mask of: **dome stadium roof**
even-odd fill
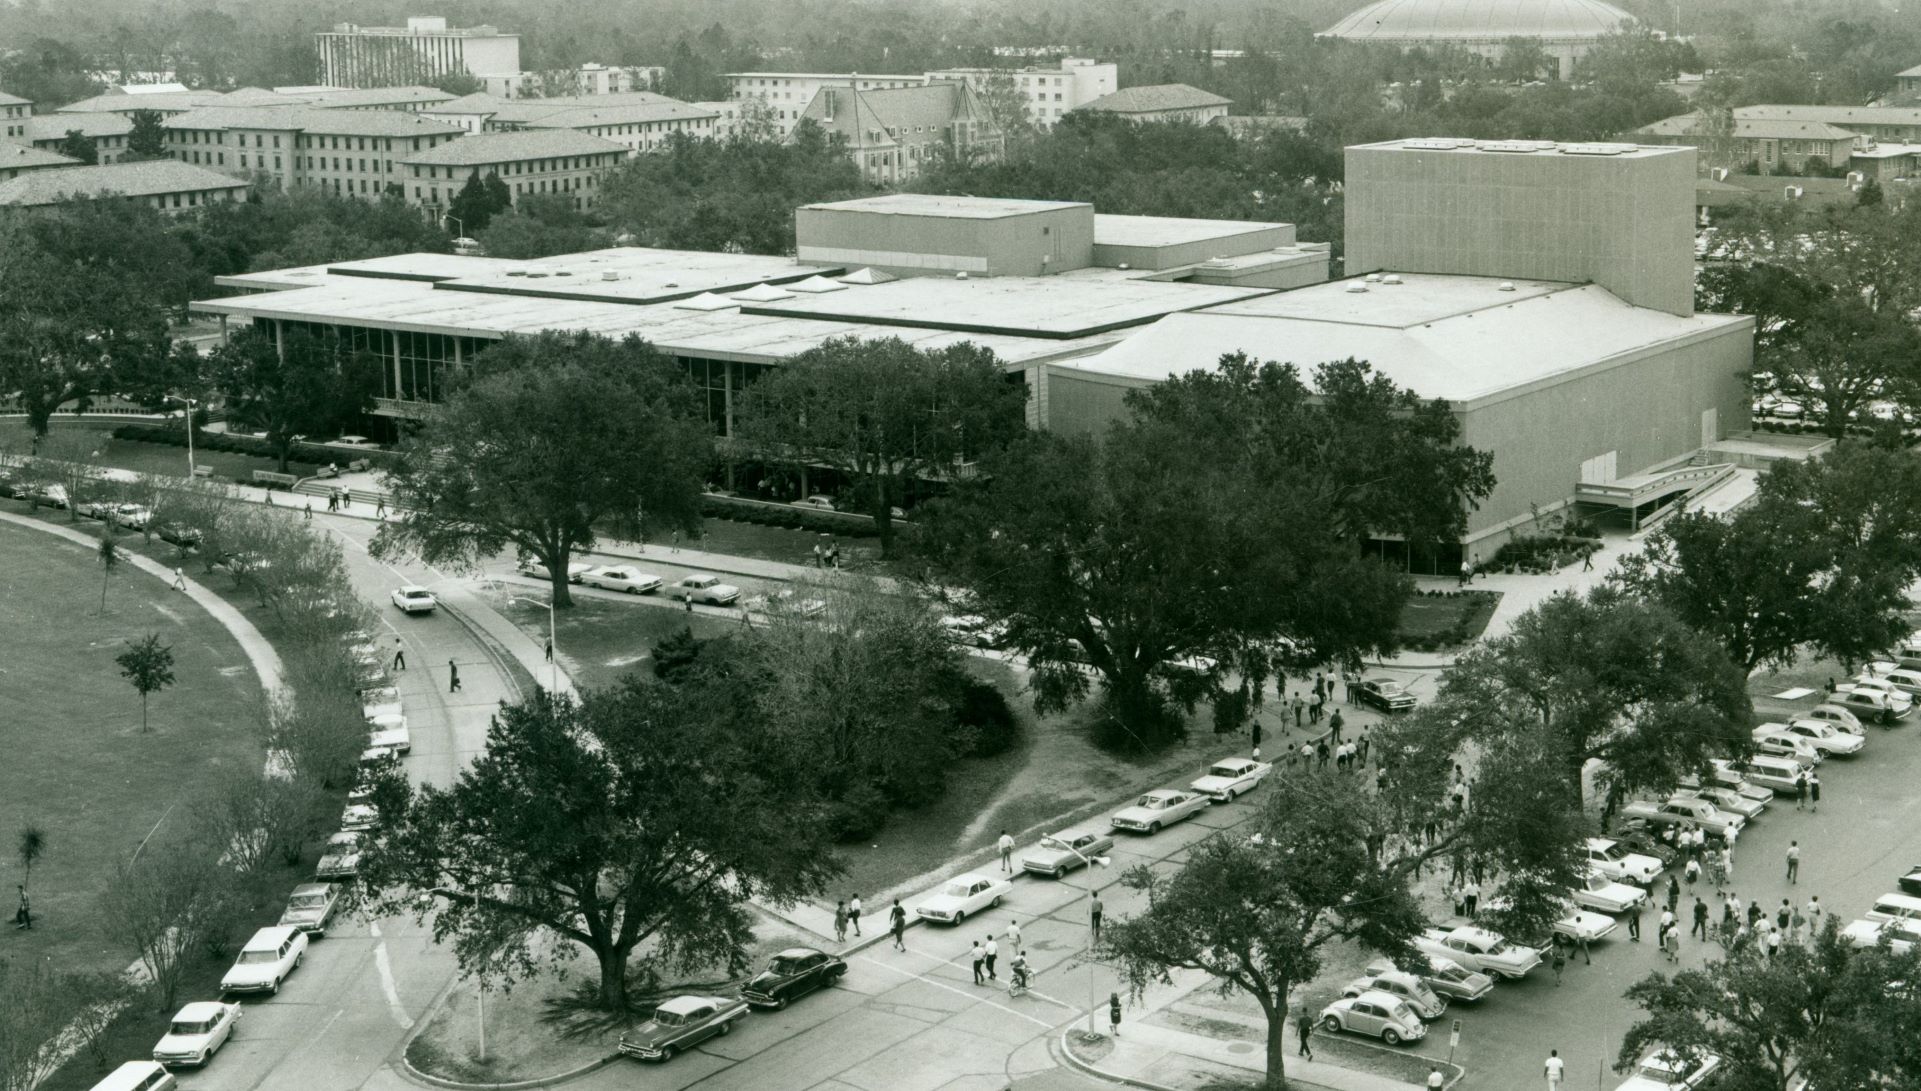
[[[1633,18],[1626,12],[1601,0],[1380,0],[1342,19],[1323,35],[1354,40],[1387,42],[1522,37],[1547,39],[1596,38],[1618,30],[1622,22]]]

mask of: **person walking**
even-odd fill
[[[549,663],[553,663],[553,645],[551,637],[544,642],[544,653],[545,661]]]
[[[306,502],[303,514],[303,522],[311,522],[313,513],[310,499]]]
[[[1640,939],[1641,925],[1643,906],[1642,900],[1637,900],[1628,907],[1627,916],[1628,933],[1630,941],[1638,943]]]
[[[1558,1055],[1558,1050],[1551,1050],[1549,1055],[1544,1064],[1544,1072],[1547,1083],[1548,1091],[1561,1091],[1563,1085],[1565,1070],[1565,1063]]]
[[[996,965],[998,953],[998,944],[991,932],[987,937],[984,945],[985,957],[985,963],[988,979],[992,981],[997,981]]]
[[[1775,921],[1777,930],[1785,932],[1791,924],[1793,913],[1789,899],[1784,897],[1776,914]]]
[[[1679,880],[1671,874],[1666,895],[1666,903],[1667,911],[1671,914],[1676,911],[1681,893]]]
[[[327,497],[327,509],[329,513],[336,513],[339,509],[339,500],[337,494],[330,492]],[[310,500],[309,502],[309,511],[310,509]]]
[[[1258,754],[1262,738],[1262,725],[1258,717],[1251,720],[1251,745],[1253,750]]]
[[[1690,933],[1691,938],[1697,937],[1706,942],[1708,938],[1709,907],[1698,895],[1695,900],[1692,913],[1693,921]]]
[[[1723,909],[1720,927],[1720,932],[1723,937],[1732,935],[1738,924],[1738,918],[1737,899],[1731,894],[1723,903]]]
[[[1118,1037],[1122,1016],[1122,1004],[1117,992],[1110,992],[1109,1009],[1110,1033],[1113,1037]]]
[[[1431,1091],[1437,1091],[1445,1086],[1445,1077],[1441,1069],[1437,1066],[1431,1066],[1431,1070],[1427,1080],[1426,1087]]]
[[[1552,936],[1550,961],[1555,981],[1556,987],[1560,987],[1566,960],[1566,956],[1563,945],[1562,937],[1557,933]]]
[[[377,520],[384,520],[386,516],[386,507],[383,493],[377,499],[377,504],[375,516]]]
[[[1585,932],[1577,934],[1575,938],[1575,947],[1576,953],[1580,954],[1586,966],[1591,966],[1591,957],[1589,947],[1589,940]]]
[[[1338,745],[1342,742],[1342,732],[1344,721],[1337,712],[1329,719],[1330,735],[1333,742]],[[1318,720],[1322,706],[1322,699],[1318,693],[1313,707],[1315,719]]]
[[[1797,841],[1791,841],[1790,845],[1786,851],[1786,870],[1787,882],[1791,885],[1795,885],[1798,880],[1798,871],[1800,859],[1800,852]],[[1782,903],[1786,906],[1786,898]]]
[[[1314,1030],[1314,1022],[1307,1008],[1302,1007],[1297,1014],[1295,1023],[1298,1041],[1297,1055],[1312,1061],[1313,1057],[1311,1041]]]
[[[1657,942],[1665,948],[1670,933],[1678,928],[1678,919],[1672,910],[1664,911],[1660,919]]]
[[[1303,722],[1306,705],[1305,700],[1297,693],[1292,700],[1291,705],[1294,716],[1295,727],[1300,728],[1304,726]]]
[[[395,650],[392,662],[391,669],[395,671],[406,671],[406,662],[404,642],[401,637],[395,636]]]
[[[1664,950],[1669,962],[1678,962],[1679,936],[1678,925],[1670,927],[1667,938]]]
[[[1463,902],[1466,912],[1466,916],[1473,918],[1477,912],[1479,899],[1481,892],[1479,883],[1474,881],[1470,880],[1463,889]]]
[[[1010,949],[1017,951],[1021,950],[1021,930],[1016,920],[1010,920],[1005,934],[1007,943]]]
[[[859,894],[854,894],[849,903],[849,921],[856,937],[861,937],[860,918],[862,911],[862,904]]]
[[[1818,813],[1819,804],[1821,797],[1821,782],[1817,773],[1810,771],[1807,775],[1811,806],[1811,812]]]
[[[1317,770],[1325,771],[1330,759],[1330,751],[1325,741],[1316,743],[1315,750],[1317,761]]]
[[[978,986],[986,984],[983,972],[985,953],[979,940],[972,943],[972,965],[974,984]]]
[[[1007,830],[1003,829],[997,842],[1001,871],[1006,872],[1012,872],[1011,859],[1015,844],[1013,839]]]
[[[450,693],[461,691],[461,684],[457,665],[454,660],[450,659],[448,663],[450,674]]]
[[[1756,900],[1748,904],[1746,910],[1746,924],[1751,931],[1765,914]]]
[[[1100,943],[1103,912],[1103,904],[1099,895],[1097,892],[1091,894],[1089,917],[1092,942],[1096,944]]]
[[[1794,785],[1795,802],[1797,811],[1803,810],[1808,796],[1808,782],[1805,772],[1797,775]]]
[[[1819,895],[1811,896],[1806,909],[1811,935],[1817,935],[1821,932],[1823,925],[1823,908],[1819,900]]]
[[[186,590],[186,584],[183,569],[177,565],[174,571],[174,579],[172,585],[173,589],[184,593]]]
[[[904,931],[907,922],[906,913],[898,897],[895,897],[890,912],[890,925],[895,951],[905,952],[904,941]]]
[[[23,883],[18,886],[18,902],[15,919],[16,930],[31,930],[33,918],[28,894]]]
[[[845,900],[838,900],[835,909],[833,918],[835,934],[837,942],[845,943],[847,938],[848,916]]]

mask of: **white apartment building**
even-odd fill
[[[33,103],[26,99],[0,92],[0,138],[16,139],[26,135],[28,118],[32,116]]]
[[[821,73],[763,72],[726,73],[730,83],[730,97],[737,100],[753,98],[763,100],[773,112],[773,120],[783,134],[791,130],[808,108],[818,92],[824,87],[851,88],[862,91],[924,86],[930,82],[929,75],[878,75]]]
[[[612,66],[596,63],[588,63],[572,69],[485,74],[479,77],[485,93],[503,99],[537,98],[563,96],[599,96],[651,91],[665,78],[665,68],[658,66]]]
[[[1010,78],[1025,100],[1029,122],[1040,128],[1051,127],[1070,111],[1116,91],[1118,87],[1118,65],[1088,58],[1066,57],[1053,68],[1030,66],[1019,68],[957,68],[927,73],[931,80],[965,81],[978,92],[984,90],[991,79],[1002,73]]]
[[[363,88],[415,84],[450,74],[463,73],[478,77],[498,73],[520,72],[519,34],[505,33],[490,25],[450,29],[444,17],[410,17],[404,27],[372,27],[343,23],[316,35],[324,85],[343,88]]]

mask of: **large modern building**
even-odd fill
[[[1380,0],[1347,16],[1320,36],[1407,48],[1450,48],[1468,51],[1494,61],[1517,39],[1531,41],[1556,62],[1560,79],[1571,77],[1575,63],[1605,37],[1618,31],[1633,18],[1621,9],[1601,0]]]
[[[948,69],[927,73],[929,80],[965,81],[977,91],[984,91],[995,79],[1004,79],[1021,97],[1028,121],[1038,128],[1049,128],[1071,111],[1118,90],[1118,64],[1100,62],[1092,58],[1066,57],[1049,69],[1031,65],[1019,68],[976,67]]]
[[[943,153],[966,159],[997,159],[1004,152],[1005,138],[977,94],[966,82],[936,82],[920,86],[867,90],[831,86],[822,88],[803,114],[830,135],[839,135],[865,178],[874,184],[891,185],[915,177],[926,164]]]
[[[169,215],[193,210],[212,204],[245,199],[248,185],[224,173],[170,160],[149,161],[35,171],[0,182],[0,207],[34,207],[50,205],[75,197],[120,198],[146,204]]]
[[[423,115],[474,132],[502,132],[535,129],[568,129],[620,143],[633,153],[657,150],[677,133],[695,137],[720,136],[720,112],[643,90],[597,95],[575,95],[528,99],[506,99],[482,92],[441,103],[423,111]]]
[[[346,88],[372,88],[423,83],[446,75],[461,74],[482,77],[491,74],[521,72],[519,36],[485,25],[468,28],[451,28],[444,17],[409,17],[404,27],[372,27],[343,23],[316,35],[323,84]]]

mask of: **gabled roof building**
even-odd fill
[[[969,158],[999,159],[1005,148],[1004,137],[968,83],[942,81],[924,85],[866,90],[837,86],[822,86],[802,114],[828,133],[841,136],[865,178],[877,184],[894,184],[916,176],[927,162],[944,153]]]

